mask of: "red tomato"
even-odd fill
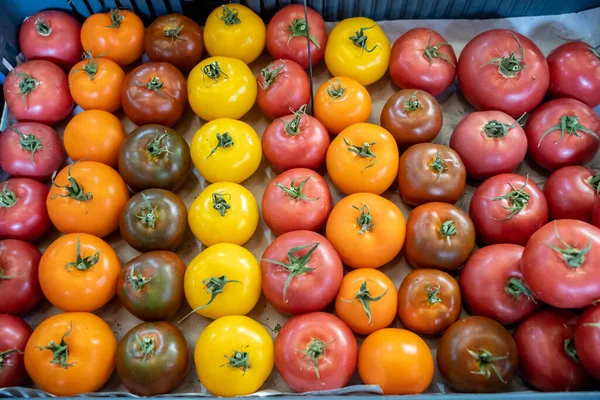
[[[301,230],[318,231],[325,223],[332,209],[332,202],[330,190],[324,178],[312,170],[301,168],[296,168],[285,172],[275,178],[267,187],[263,195],[262,204],[263,220],[276,236],[291,231]]]
[[[532,234],[545,224],[548,219],[548,206],[545,196],[537,184],[522,176],[514,174],[502,174],[490,178],[483,182],[475,192],[471,200],[469,213],[479,237],[487,244],[509,243],[525,245]]]
[[[521,268],[525,281],[536,297],[555,307],[572,309],[585,307],[600,299],[600,229],[584,222],[573,220],[558,220],[547,224],[536,232],[527,243],[521,261]]]
[[[268,301],[279,311],[285,313],[300,314],[319,311],[326,307],[335,297],[341,285],[343,277],[343,266],[339,256],[329,241],[325,237],[310,231],[301,230],[286,233],[274,240],[265,251],[261,260],[262,278],[263,291]]]
[[[456,76],[456,68],[457,60],[452,46],[437,32],[424,28],[414,28],[400,36],[393,45],[390,58],[390,72],[391,78],[396,85],[404,89],[421,89],[436,97],[451,86]]]
[[[590,223],[592,222],[592,215],[595,200],[600,189],[600,174],[596,174],[593,170],[580,166],[568,166],[560,169],[552,173],[544,185],[544,191],[548,204],[550,219],[575,219]]]
[[[311,61],[313,66],[317,65],[323,58],[328,36],[323,17],[310,7],[307,7],[308,25],[305,17],[304,6],[296,4],[284,7],[275,14],[270,21],[267,29],[266,46],[269,53],[274,59],[289,59],[298,63],[302,68],[308,69]],[[310,54],[311,58],[309,61],[308,42],[310,42]]]
[[[457,73],[459,85],[464,96],[477,110],[497,110],[505,112],[515,118],[534,109],[543,99],[549,85],[549,74],[548,65],[543,54],[536,44],[526,37],[510,30],[498,29],[484,32],[478,35],[467,44],[462,51],[459,59]]]
[[[573,342],[573,329],[578,317],[573,313],[565,310],[545,309],[529,317],[520,324],[514,336],[518,350],[520,371],[526,381],[539,390],[550,392],[561,391],[571,391],[584,389],[590,377],[580,363]]]
[[[521,256],[524,250],[522,246],[511,244],[498,244],[485,247],[479,250],[472,255],[461,271],[459,282],[464,301],[473,314],[486,316],[506,325],[515,323],[525,318],[539,308],[541,304],[524,282],[520,267]]]
[[[5,130],[0,136],[0,167],[11,176],[32,178],[43,181],[51,177],[52,173],[60,168],[65,158],[65,151],[60,138],[55,130],[45,124],[33,123],[18,123]]]
[[[584,165],[592,160],[600,148],[600,119],[590,107],[579,101],[572,99],[557,99],[546,103],[533,112],[526,124],[525,131],[527,135],[529,154],[537,164],[546,169],[553,171],[564,166],[575,165]]]
[[[596,199],[593,206],[592,217],[592,224],[595,226],[600,228],[600,196],[596,198]]]
[[[17,239],[34,242],[43,236],[51,227],[51,223],[45,203],[49,190],[43,183],[29,178],[11,178],[2,183],[0,190],[0,239]]]
[[[38,272],[39,264],[42,254],[36,247],[29,243],[23,241],[7,239],[0,242],[0,313],[18,314],[18,315],[26,313],[32,310],[37,303],[42,299],[42,293],[38,277]]]
[[[20,386],[24,382],[27,377],[23,357],[23,353],[32,331],[31,327],[22,319],[9,315],[0,315],[0,388]]]
[[[581,363],[587,371],[597,379],[600,379],[600,306],[595,306],[587,309],[580,317],[577,322],[574,333],[574,338],[576,351]]]
[[[302,168],[317,169],[324,163],[329,145],[329,135],[327,130],[321,122],[310,115],[306,115],[304,106],[294,113],[275,120],[267,127],[262,136],[262,146],[263,154],[276,170],[285,171],[294,168]]]
[[[64,12],[56,10],[45,10],[28,17],[23,23],[20,29],[19,40],[20,49],[27,60],[38,59],[46,60],[52,62],[62,68],[68,70],[75,64],[80,61],[83,50],[80,39],[81,24],[72,16]]]
[[[563,97],[576,99],[585,103],[589,106],[593,108],[600,104],[600,53],[593,46],[581,41],[574,41],[565,43],[557,47],[548,55],[547,60],[549,66],[550,78],[549,94],[553,97],[559,98]]]
[[[54,125],[66,118],[71,112],[73,108],[73,101],[70,94],[66,73],[53,63],[43,60],[32,60],[16,66],[14,70],[9,73],[4,83],[3,92],[9,110],[19,122],[38,122],[49,125]]]
[[[468,175],[474,179],[483,180],[495,175],[511,172],[517,168],[525,157],[527,150],[527,138],[521,124],[506,113],[499,111],[484,111],[469,113],[457,124],[450,139],[449,146],[458,153],[465,166]]]
[[[294,317],[284,324],[275,341],[275,361],[277,369],[287,384],[296,392],[302,392],[343,388],[349,381],[356,369],[357,363],[357,341],[349,327],[338,318],[330,314],[318,312]]]
[[[267,67],[263,68],[257,78],[258,88],[257,103],[262,112],[269,118],[273,119],[285,116],[296,110],[298,110],[304,105],[310,103],[310,83],[308,75],[298,63],[290,60],[281,59],[272,62]]]

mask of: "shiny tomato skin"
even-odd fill
[[[396,41],[392,47],[390,59],[390,75],[393,82],[402,89],[421,89],[436,97],[451,86],[455,79],[457,60],[453,49],[441,35],[432,30],[424,28],[414,28],[401,35]],[[437,50],[443,56],[428,58],[425,53],[426,48],[436,46],[444,42]]]
[[[38,272],[39,264],[42,254],[33,244],[19,240],[8,239],[0,241],[0,313],[6,313],[20,315],[30,312],[42,298],[42,293],[38,276]]]
[[[537,184],[525,177],[514,174],[500,174],[492,177],[483,182],[475,192],[470,202],[469,214],[474,224],[478,236],[487,244],[509,243],[525,245],[530,237],[534,233],[548,221],[548,206],[545,196]],[[505,207],[511,207],[511,203],[506,199],[491,200],[511,193],[522,187],[523,192],[530,197],[523,209],[509,218],[511,212]]]
[[[518,322],[530,315],[542,306],[542,302],[534,297],[530,291],[512,291],[512,296],[507,290],[515,288],[514,284],[527,286],[524,282],[522,273],[520,269],[520,262],[524,247],[512,244],[497,244],[484,247],[475,252],[469,259],[461,271],[459,281],[465,305],[473,314],[485,316],[493,319],[504,325],[510,325]]]
[[[579,318],[575,327],[574,336],[575,347],[581,363],[588,372],[597,379],[600,379],[600,306],[597,305],[587,308]]]
[[[596,198],[598,198],[596,189],[590,184],[592,177],[596,175],[595,171],[581,166],[567,166],[554,171],[550,176],[544,185],[543,191],[548,202],[549,214],[551,220],[558,219],[575,219],[590,223],[592,222],[593,207]]]
[[[592,52],[593,46],[581,41],[571,41],[563,44],[554,49],[547,57],[547,61],[549,66],[550,76],[549,94],[555,98],[572,98],[583,102],[593,108],[600,104],[600,58]]]
[[[257,101],[259,107],[265,116],[271,119],[274,119],[285,116],[300,109],[303,105],[307,105],[310,101],[310,83],[308,75],[300,65],[294,61],[287,59],[279,59],[271,63],[261,71],[257,77],[258,88]]]
[[[534,42],[519,33],[503,29],[496,29],[484,32],[472,39],[462,50],[458,63],[457,72],[458,82],[462,93],[469,102],[477,111],[490,110],[496,110],[504,112],[515,118],[534,109],[543,100],[549,85],[549,69],[544,55]],[[524,67],[512,77],[505,77],[500,71],[498,65],[489,62],[503,57],[508,58],[513,53],[517,60],[523,59]],[[521,53],[519,43],[523,46],[524,54]]]
[[[0,188],[2,195],[7,195],[10,199],[7,207],[4,202],[0,204],[0,239],[17,239],[32,242],[41,238],[51,228],[51,223],[45,203],[49,190],[43,183],[29,178],[11,178],[4,182]]]
[[[518,347],[520,371],[525,381],[539,390],[547,392],[582,390],[586,387],[590,377],[582,365],[571,358],[565,351],[565,341],[573,338],[573,330],[578,319],[577,315],[567,310],[545,309],[534,314],[521,322],[514,335]]]
[[[596,198],[596,199],[593,206],[592,217],[592,224],[597,227],[600,228],[600,196]]]
[[[27,378],[27,373],[25,369],[23,353],[32,331],[31,327],[23,320],[14,316],[4,314],[0,314],[0,354],[5,353],[0,359],[0,388],[11,387],[17,387],[24,383]],[[4,352],[11,352],[10,354]]]
[[[357,341],[349,327],[335,316],[321,312],[316,312],[293,317],[284,324],[275,341],[275,364],[285,382],[296,392],[303,392],[343,388],[347,384],[354,373],[357,365]],[[319,374],[317,374],[313,360],[301,352],[317,341],[325,345],[324,352],[316,361]]]
[[[57,132],[49,126],[33,122],[25,122],[16,124],[5,130],[0,136],[0,167],[11,176],[31,178],[42,181],[49,179],[53,172],[59,169],[65,158],[65,150]],[[25,141],[19,132],[27,137]]]

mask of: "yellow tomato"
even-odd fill
[[[266,28],[264,23],[261,18],[248,7],[238,4],[221,5],[213,10],[211,14],[207,18],[204,30],[204,42],[208,53],[212,56],[221,56],[237,58],[248,64],[249,64],[258,58],[264,49],[266,41]]]
[[[245,315],[253,309],[261,295],[261,269],[254,255],[244,248],[235,244],[221,243],[207,248],[192,260],[188,266],[184,278],[184,289],[186,298],[192,310],[203,316],[213,319],[229,315]]]
[[[366,86],[379,80],[385,73],[389,65],[391,47],[387,37],[379,25],[371,19],[360,17],[356,17],[343,20],[335,26],[329,37],[325,53],[325,60],[328,70],[335,76],[343,76],[352,78]]]
[[[274,346],[273,341],[266,329],[259,323],[248,317],[242,316],[226,316],[218,319],[207,326],[200,336],[196,344],[194,355],[196,370],[199,379],[209,392],[216,396],[229,397],[252,394],[260,389],[272,371],[274,364]]]
[[[202,176],[209,182],[230,182],[239,183],[247,179],[256,171],[260,164],[262,155],[261,141],[255,130],[248,123],[229,118],[219,118],[205,124],[196,132],[192,140],[191,149],[191,156],[194,164]]]
[[[209,186],[195,199],[190,208],[188,215],[189,225],[195,237],[205,245],[210,246],[220,243],[230,243],[238,245],[242,245],[250,239],[256,230],[259,219],[259,213],[257,203],[252,193],[242,186],[232,182],[220,182]]]
[[[190,73],[188,77],[188,95],[190,104],[195,113],[201,118],[208,121],[225,117],[239,119],[251,109],[257,97],[257,82],[251,70],[244,62],[234,58],[224,57],[210,57],[198,64]]]

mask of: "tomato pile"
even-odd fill
[[[211,394],[229,397],[258,392],[275,368],[293,391],[304,392],[345,387],[356,371],[364,384],[379,385],[384,394],[417,394],[430,388],[436,366],[447,384],[456,391],[470,393],[507,391],[517,372],[538,391],[569,391],[590,388],[600,371],[600,174],[586,167],[600,149],[600,119],[592,109],[600,104],[600,52],[584,42],[564,43],[545,57],[532,40],[511,30],[486,31],[471,40],[458,57],[443,36],[426,28],[411,29],[392,43],[378,24],[367,18],[346,18],[328,34],[322,17],[316,11],[292,4],[278,11],[267,26],[250,8],[234,3],[214,9],[204,27],[177,13],[160,17],[146,28],[134,12],[122,9],[91,15],[82,25],[63,11],[43,11],[25,20],[20,31],[21,50],[28,61],[17,66],[4,81],[4,97],[17,122],[0,134],[0,168],[11,177],[0,184],[0,388],[23,385],[28,375],[36,386],[51,394],[69,396],[100,390],[116,369],[123,386],[133,394],[147,396],[170,393],[181,385],[193,362],[199,381]],[[448,145],[433,143],[443,126],[442,107],[435,98],[455,82],[474,109],[455,126]],[[126,310],[142,321],[118,341],[108,323],[95,314],[116,295]],[[388,99],[381,112],[380,125],[369,123],[373,102],[367,86],[378,81],[388,72],[400,90]],[[283,326],[269,327],[246,316],[258,305],[262,295],[280,314],[291,316]],[[243,184],[258,170],[263,156],[279,175],[269,173],[261,204]],[[244,246],[255,234],[261,218],[274,236],[259,260]],[[49,317],[33,330],[24,320],[44,298],[63,312]],[[402,256],[414,268],[398,286],[379,268]],[[188,106],[204,122],[189,143],[176,128]],[[528,155],[539,167],[552,173],[544,184],[514,172]],[[206,246],[187,266],[176,253],[188,234]],[[123,265],[108,235],[118,231],[125,245],[143,253]],[[323,61],[332,76],[313,93],[306,69]],[[263,133],[241,119],[255,104],[272,122]],[[195,339],[183,336],[193,314],[213,320]],[[468,179],[479,183],[466,211],[455,205],[463,196]],[[180,196],[193,182],[193,167],[208,185],[194,184],[194,201],[187,205]],[[54,226],[61,234],[42,253],[34,244]],[[250,66],[266,49],[273,59],[254,77]],[[407,216],[385,196],[392,187],[411,210]],[[137,128],[127,133],[115,113],[120,109]],[[69,119],[61,137],[53,127],[72,115],[75,103],[83,110]],[[324,173],[345,197],[336,202]],[[427,345],[436,339],[436,360]],[[151,61],[137,63],[144,52]],[[459,319],[464,306],[470,315]]]

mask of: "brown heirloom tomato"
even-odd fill
[[[153,21],[151,25],[147,28],[144,39],[145,50],[151,61],[167,62],[179,69],[183,71],[191,70],[201,59],[204,49],[202,28],[191,19],[183,15],[174,13],[159,17]]]
[[[458,283],[453,277],[442,271],[431,269],[419,269],[413,271],[406,276],[402,282],[398,292],[398,315],[404,327],[418,333],[427,334],[437,334],[445,330],[457,320],[461,311],[461,295]]]
[[[443,124],[443,114],[439,104],[435,98],[425,91],[410,89],[406,89],[397,92],[389,98],[383,107],[380,119],[381,126],[387,130],[393,135],[397,142],[399,147],[404,148],[411,146],[418,143],[424,143],[433,141],[439,133]]]
[[[262,69],[257,78],[258,88],[257,103],[262,112],[269,118],[273,119],[285,116],[309,103],[311,91],[310,82],[308,75],[300,65],[293,61],[285,59],[280,59],[273,62],[266,67]]]
[[[509,332],[497,322],[489,318],[480,316],[470,316],[454,323],[443,335],[438,345],[437,356],[438,367],[442,375],[453,389],[460,392],[483,393],[491,393],[509,390],[510,382],[517,372],[518,360],[517,345]]]
[[[456,152],[448,147],[443,145],[428,143],[421,143],[411,147],[402,154],[399,165],[398,180],[400,195],[405,202],[414,206],[430,202],[456,203],[462,196],[466,182],[466,172],[462,161]]]
[[[187,104],[187,86],[185,78],[181,72],[171,64],[164,62],[149,62],[141,65],[129,73],[122,84],[121,98],[126,116],[137,125],[154,124],[159,124],[173,127],[182,116]]]
[[[445,203],[433,202],[416,207],[408,216],[405,249],[405,254],[408,261],[417,268],[432,268],[453,271],[461,267],[473,251],[475,243],[475,230],[472,222],[467,213],[455,206]]]

